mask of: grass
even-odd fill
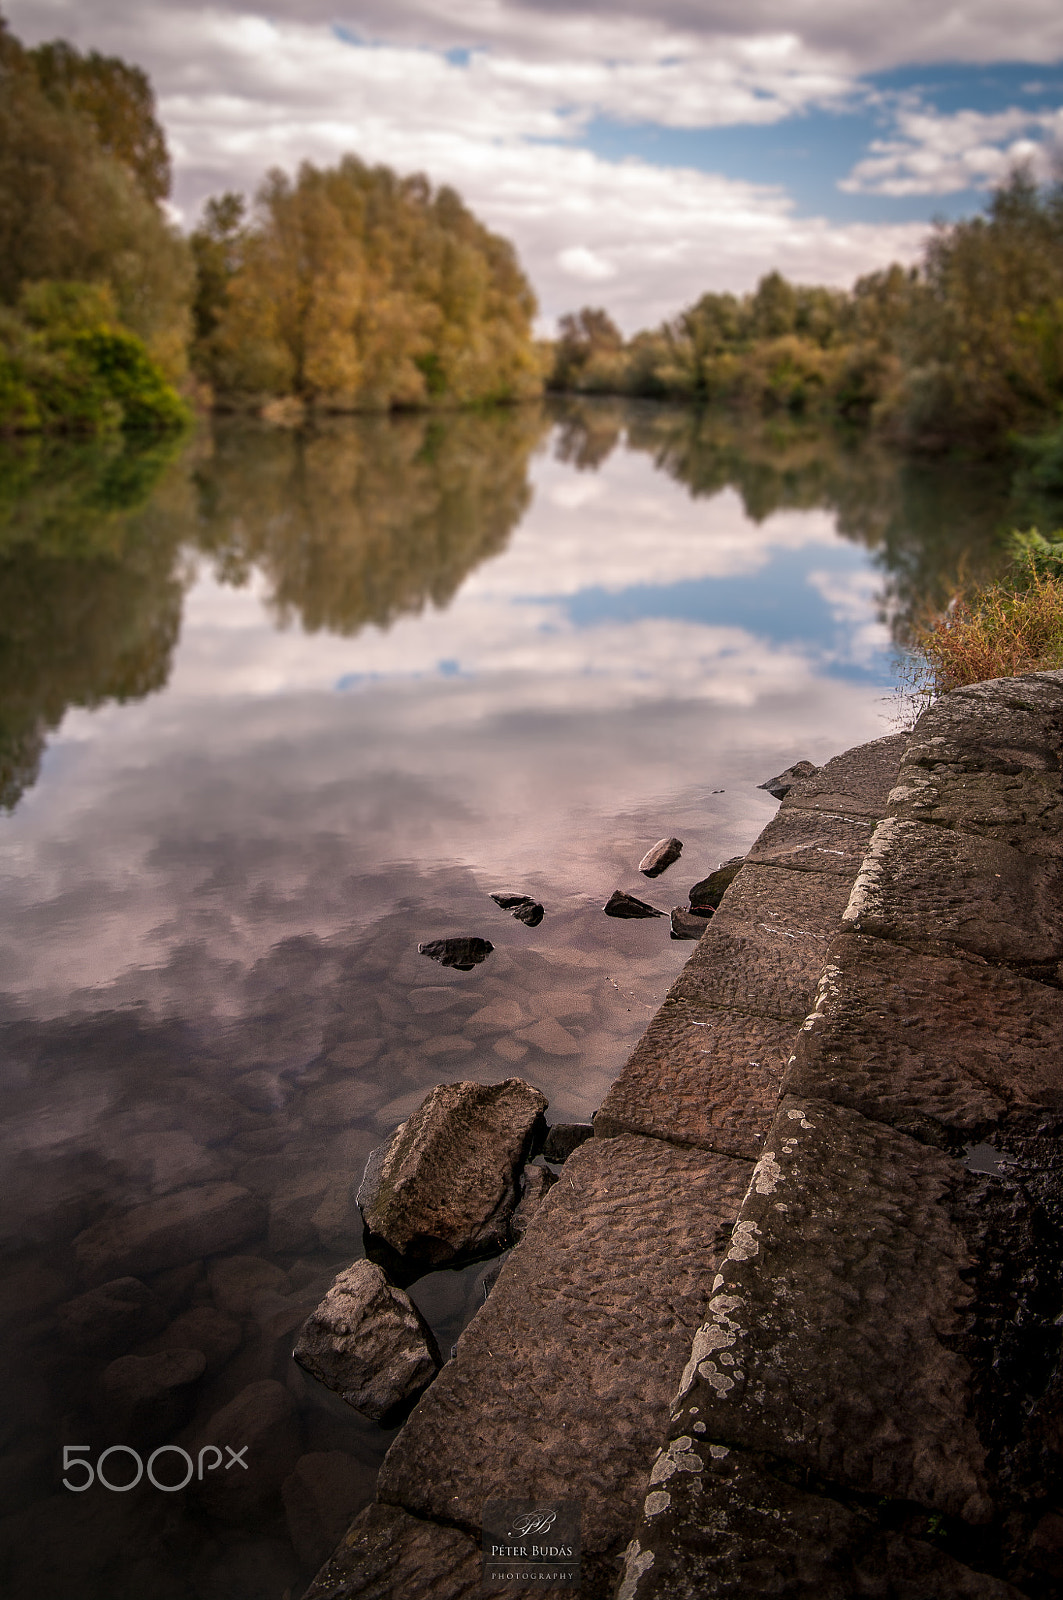
[[[914,630],[906,701],[928,700],[964,685],[1035,671],[1063,668],[1063,529],[1046,539],[1037,529],[1013,533],[1010,541],[1011,569],[1004,579],[983,588],[956,592],[946,610]]]

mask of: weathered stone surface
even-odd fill
[[[1059,772],[1063,740],[1063,673],[1052,672],[995,680],[958,689],[938,700],[921,716],[910,738],[905,764],[960,764],[972,770],[1011,772],[1021,770]]]
[[[852,882],[861,864],[869,843],[874,824],[870,819],[785,806],[762,832],[748,854],[746,861],[762,865],[832,874]]]
[[[634,1132],[756,1160],[777,1106],[783,1075],[793,1047],[797,1024],[795,1019],[766,1018],[671,998],[658,1011],[596,1115],[593,1129],[599,1138]]]
[[[795,782],[783,803],[786,807],[828,811],[877,819],[885,814],[888,797],[908,742],[906,732],[882,738],[851,749],[830,760],[811,777]]]
[[[556,1181],[555,1175],[542,1165],[530,1165],[524,1168],[522,1195],[511,1220],[511,1233],[515,1241],[522,1239],[546,1195]]]
[[[746,1162],[639,1138],[588,1141],[570,1157],[551,1197],[503,1268],[495,1288],[389,1452],[379,1482],[381,1500],[478,1530],[484,1500],[513,1494],[541,1497],[571,1495],[582,1500],[584,1545],[590,1566],[622,1549],[644,1488],[646,1462],[666,1423],[668,1404],[751,1168]]]
[[[556,1165],[566,1161],[569,1155],[594,1134],[594,1125],[589,1123],[571,1124],[566,1122],[550,1125],[542,1151],[543,1159]]]
[[[437,1345],[429,1327],[404,1291],[391,1284],[379,1266],[361,1259],[336,1277],[326,1295],[302,1328],[293,1353],[297,1363],[363,1414],[378,1421],[405,1401],[420,1393],[431,1381],[441,1363]]]
[[[469,971],[486,960],[494,948],[492,942],[476,936],[436,940],[418,944],[418,952],[446,967],[451,967],[461,971]]]
[[[319,1572],[302,1600],[395,1600],[405,1596],[437,1600],[479,1600],[482,1561],[478,1542],[459,1530],[417,1518],[394,1506],[371,1504],[354,1520],[337,1549]]]
[[[227,1182],[178,1191],[129,1210],[105,1218],[79,1234],[73,1245],[82,1276],[91,1283],[127,1274],[152,1273],[233,1248],[265,1227],[265,1207],[249,1190]]]
[[[195,1388],[206,1371],[206,1362],[202,1352],[185,1348],[147,1355],[129,1355],[118,1358],[105,1369],[100,1380],[101,1412],[123,1440],[153,1442],[164,1438],[189,1419],[195,1402]]]
[[[709,914],[719,906],[724,894],[737,875],[744,863],[745,857],[737,856],[723,863],[713,872],[691,887],[688,896],[689,904],[692,912],[700,911]]]
[[[795,1060],[785,1083],[791,1093],[829,1100],[918,1135],[934,1134],[934,1124],[966,1138],[986,1131],[1012,1112],[1036,1108],[1063,1111],[1063,992],[994,967],[938,956],[918,955],[886,941],[845,933],[833,941],[813,1012],[796,1039]]]
[[[645,902],[616,888],[603,908],[606,914],[615,918],[632,919],[659,917],[665,914]]]
[[[371,1491],[371,1473],[348,1453],[339,1450],[311,1452],[300,1457],[292,1474],[284,1480],[281,1490],[289,1536],[300,1560],[305,1567],[313,1568],[325,1561],[342,1537],[359,1507],[367,1500]]]
[[[683,847],[682,841],[674,837],[668,837],[657,842],[646,854],[639,863],[639,870],[649,878],[655,878],[660,875],[680,857]]]
[[[531,1149],[548,1102],[540,1092],[517,1077],[494,1085],[463,1083],[437,1086],[387,1143],[373,1153],[357,1196],[366,1226],[402,1255],[438,1264],[504,1247],[517,1197],[517,1179]]]
[[[671,988],[668,997],[736,1009],[749,1013],[801,1020],[811,1008],[829,939],[838,931],[849,894],[849,883],[830,874],[784,871],[780,868],[749,865],[738,875],[685,968]]]
[[[106,1283],[59,1306],[56,1312],[57,1326],[65,1343],[87,1354],[102,1355],[127,1350],[130,1345],[159,1331],[167,1321],[166,1307],[156,1294],[138,1279],[126,1276]]]
[[[889,814],[899,820],[925,822],[997,840],[1019,850],[1057,858],[1063,855],[1063,777],[1058,773],[1023,770],[1016,774],[970,771],[961,765],[926,767],[904,763],[890,797]]]
[[[882,1527],[873,1510],[806,1491],[795,1473],[792,1483],[759,1457],[684,1434],[659,1454],[652,1469],[642,1517],[627,1554],[618,1600],[747,1600],[756,1595],[786,1600],[1022,1600],[1017,1590],[985,1573],[975,1571],[925,1540]]]
[[[775,777],[757,786],[765,790],[778,800],[782,800],[789,792],[795,782],[813,778],[819,770],[814,764],[806,760],[800,760]]]
[[[1063,862],[1025,854],[1005,844],[929,825],[887,818],[878,825],[843,919],[852,930],[918,946],[954,945],[984,958],[1030,968],[1063,960]]]
[[[699,940],[708,925],[711,915],[711,910],[707,908],[705,912],[700,914],[689,911],[683,906],[672,907],[670,914],[670,935],[673,940]]]
[[[491,894],[490,898],[496,902],[501,908],[509,910],[515,919],[530,927],[536,927],[542,922],[545,914],[544,907],[531,897],[521,894],[501,892]]]
[[[981,1524],[993,1514],[984,1473],[985,1452],[970,1415],[970,1368],[951,1345],[967,1325],[974,1296],[964,1276],[973,1268],[972,1241],[950,1217],[950,1204],[966,1177],[960,1163],[844,1108],[787,1097],[775,1119],[683,1376],[672,1436],[692,1435],[701,1422],[710,1442],[766,1451],[862,1493],[913,1501],[926,1508]]]
[[[206,1473],[196,1494],[210,1514],[223,1521],[239,1522],[259,1513],[278,1499],[282,1483],[293,1470],[301,1453],[301,1440],[296,1403],[284,1384],[268,1379],[248,1385],[205,1423],[195,1449],[214,1444],[222,1450],[222,1464]],[[244,1449],[243,1465],[234,1465],[225,1454],[226,1446],[236,1453]]]

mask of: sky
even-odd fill
[[[214,0],[2,0],[12,28],[27,44],[57,37],[138,63],[150,73],[174,158],[176,220],[193,226],[205,197],[232,188],[252,195],[267,168],[332,163],[346,151],[454,186],[481,219],[514,242],[539,299],[541,332],[553,332],[558,315],[587,304],[604,306],[628,333],[670,317],[705,290],[747,291],[772,268],[797,281],[842,285],[893,260],[914,261],[933,221],[972,214],[1017,161],[1046,177],[1063,145],[1063,9],[1056,0],[874,0],[455,0]]]

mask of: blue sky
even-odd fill
[[[916,260],[930,220],[971,214],[1018,159],[1046,177],[1063,142],[1063,9],[1056,0],[961,0],[932,9],[920,0],[666,0],[360,0],[273,0],[269,8],[235,0],[6,0],[11,26],[28,42],[58,36],[141,63],[152,76],[175,158],[177,216],[190,224],[205,196],[227,187],[252,192],[268,166],[334,162],[345,150],[455,186],[484,221],[513,240],[540,299],[544,332],[565,309],[604,304],[629,331],[671,315],[706,289],[746,290],[773,267],[797,280],[842,284],[893,259]]]

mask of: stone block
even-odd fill
[[[778,1102],[782,1080],[793,1046],[797,1024],[793,1018],[784,1021],[670,998],[658,1011],[597,1113],[593,1127],[597,1137],[612,1137],[624,1133],[641,1134],[753,1159],[758,1157]]]
[[[878,825],[843,918],[850,929],[918,947],[956,946],[986,960],[1007,962],[1030,969],[1057,964],[1063,957],[1063,862],[1022,853],[1005,844],[925,824],[888,818]]]
[[[354,1520],[338,1546],[305,1593],[303,1600],[394,1600],[403,1595],[424,1600],[479,1600],[482,1562],[479,1543],[459,1530],[419,1519],[394,1506],[371,1504]]]
[[[783,808],[834,812],[877,819],[885,814],[887,800],[908,741],[907,733],[899,733],[875,740],[847,751],[829,761],[812,776],[794,783],[783,801]]]
[[[620,1554],[641,1498],[649,1454],[667,1424],[668,1405],[751,1170],[749,1163],[647,1139],[589,1140],[570,1156],[551,1196],[503,1267],[494,1289],[388,1453],[378,1485],[382,1501],[477,1532],[485,1499],[516,1496],[577,1498],[582,1502],[583,1540],[591,1566]]]
[[[1006,772],[1023,770],[1058,772],[1063,741],[1063,672],[1049,672],[991,681],[963,687],[939,698],[920,718],[911,735],[905,757],[906,765],[960,764],[971,770]]]
[[[985,1133],[1013,1112],[1035,1109],[1063,1112],[1063,992],[1000,968],[942,956],[919,955],[882,940],[845,932],[833,942],[814,1008],[798,1036],[786,1085],[791,1093],[832,1101],[919,1136],[940,1140],[941,1128],[964,1139]]]
[[[925,1539],[882,1526],[874,1510],[854,1502],[846,1505],[826,1494],[807,1492],[800,1474],[772,1468],[770,1460],[684,1435],[659,1454],[652,1469],[642,1517],[628,1550],[617,1600],[744,1600],[769,1595],[775,1600],[931,1600],[1022,1600],[1017,1590],[993,1576],[974,1570]],[[931,1531],[930,1519],[924,1517],[922,1533]]]
[[[975,1266],[973,1229],[962,1232],[951,1211],[968,1177],[959,1162],[844,1108],[788,1097],[783,1100],[757,1167],[682,1379],[672,1437],[693,1433],[700,1422],[710,1442],[772,1453],[831,1482],[865,1494],[912,1501],[928,1509],[981,1524],[993,1514],[984,1470],[985,1452],[971,1418],[971,1372],[954,1345],[971,1323],[974,1293],[964,1278]]]
[[[1058,858],[1063,856],[1063,779],[1059,773],[1024,770],[1017,773],[969,771],[961,764],[932,767],[904,763],[890,797],[889,814],[899,820],[924,822],[997,840],[1018,850]]]
[[[749,863],[830,874],[852,881],[858,871],[869,843],[874,824],[872,819],[784,806],[759,836],[746,858]]]

